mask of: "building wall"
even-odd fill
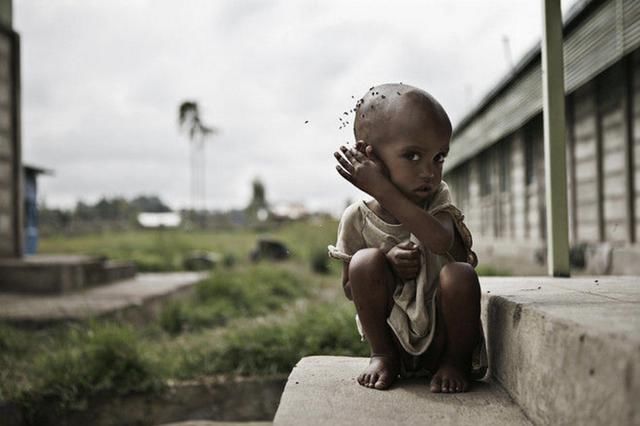
[[[631,167],[633,171],[633,177],[630,181],[632,187],[634,198],[634,212],[633,212],[636,241],[640,238],[640,54],[636,53],[631,56],[629,76],[630,76],[630,86],[633,88],[630,94],[630,113],[629,115],[630,135],[632,151],[630,155],[633,159]]]
[[[15,107],[15,91],[13,62],[15,46],[12,34],[8,31],[0,31],[0,257],[8,257],[19,256],[21,252],[21,210],[20,195],[21,175],[20,148],[17,142]]]
[[[570,245],[607,243],[614,250],[625,249],[625,256],[637,252],[640,260],[640,246],[637,241],[640,230],[640,2],[636,0],[587,0],[578,4],[564,28],[564,53],[567,124],[567,193]],[[456,200],[467,209],[467,221],[477,241],[491,248],[488,252],[521,253],[530,248],[528,256],[543,262],[546,243],[546,212],[543,125],[541,117],[541,69],[540,52],[533,50],[518,63],[511,74],[505,77],[455,129],[449,157],[445,166],[445,180],[455,180],[454,188],[464,187],[462,175],[467,174],[469,181],[462,196],[456,196]],[[640,273],[640,261],[636,266],[635,273]]]
[[[567,167],[570,244],[609,242],[615,247],[628,247],[637,243],[636,236],[640,231],[640,50],[636,50],[567,96]],[[468,225],[480,246],[491,241],[509,242],[520,246],[527,241],[532,250],[543,247],[546,236],[546,214],[543,133],[541,115],[538,114],[516,130],[445,175],[446,180],[451,181],[456,201],[466,214]]]

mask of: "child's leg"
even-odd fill
[[[465,263],[456,262],[445,265],[440,273],[440,283],[438,299],[439,318],[441,323],[436,329],[436,333],[446,333],[444,353],[439,363],[439,367],[431,382],[431,391],[436,392],[464,392],[468,389],[472,352],[481,339],[480,330],[480,288],[477,275],[472,267]]]
[[[393,302],[392,296],[395,285],[395,280],[387,262],[386,256],[381,250],[373,248],[359,250],[352,258],[349,265],[349,280],[354,303],[367,340],[370,344],[371,356],[369,367],[356,379],[361,385],[378,389],[387,389],[396,378],[399,372],[399,355],[391,330],[386,321],[391,309]]]

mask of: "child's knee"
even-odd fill
[[[470,296],[479,298],[480,294],[480,288],[478,278],[476,273],[472,266],[467,263],[461,262],[455,262],[445,265],[440,272],[440,291],[444,296],[461,297]]]
[[[349,273],[350,281],[357,280],[360,278],[369,278],[373,275],[378,277],[385,273],[386,263],[386,257],[383,251],[377,248],[366,248],[357,251],[352,258],[349,265]]]

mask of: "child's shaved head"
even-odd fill
[[[448,140],[451,136],[452,128],[448,115],[438,101],[425,91],[408,85],[400,84],[385,84],[378,86],[372,87],[357,104],[354,126],[354,132],[356,140],[362,140],[366,143],[374,146],[378,146],[388,139],[399,136],[415,134],[418,128],[429,128],[438,135]]]

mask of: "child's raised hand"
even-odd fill
[[[417,246],[413,242],[405,241],[395,246],[386,253],[386,256],[393,268],[401,279],[406,280],[415,279],[419,273],[420,263],[420,252]]]
[[[339,174],[348,181],[358,188],[371,195],[375,198],[377,194],[384,190],[386,185],[390,182],[388,178],[388,172],[382,161],[374,154],[372,145],[367,145],[362,141],[358,141],[355,148],[350,149],[344,146],[340,146],[341,155],[338,151],[333,153],[339,164],[336,168]]]

